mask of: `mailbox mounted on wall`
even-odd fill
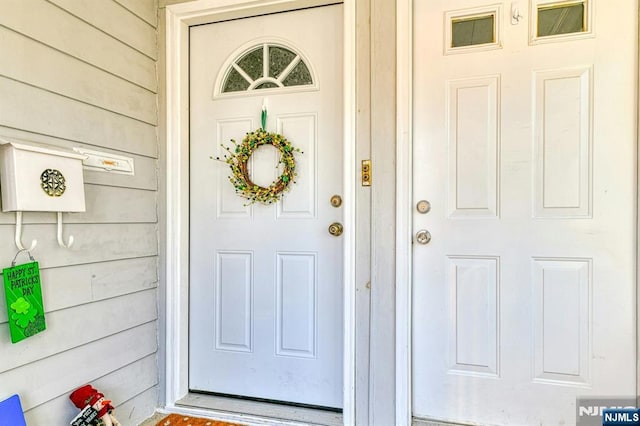
[[[13,142],[9,142],[0,146],[0,177],[2,185],[2,212],[16,211],[85,212],[85,201],[82,162],[84,156],[71,151],[64,151],[57,148],[31,145]]]
[[[71,236],[66,244],[62,238],[62,212],[85,212],[85,202],[82,161],[86,156],[56,147],[4,140],[0,139],[0,177],[2,196],[2,212],[16,212],[16,244],[20,250],[25,248],[21,242],[22,212],[26,211],[49,212],[58,212],[58,244],[63,247],[69,247],[74,242]],[[36,246],[34,239],[31,249]]]

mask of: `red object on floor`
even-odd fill
[[[93,406],[100,398],[104,398],[104,395],[98,391],[90,385],[85,385],[75,390],[70,396],[71,401],[73,402],[75,406],[81,410],[86,406],[89,405]],[[115,408],[109,403],[112,401],[105,401],[104,406],[100,410],[97,417],[101,417],[108,412],[113,410]]]

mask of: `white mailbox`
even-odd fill
[[[22,216],[24,211],[57,212],[57,239],[59,247],[70,248],[74,240],[71,235],[65,243],[62,228],[62,212],[85,212],[85,203],[82,161],[86,156],[71,151],[55,147],[0,140],[0,184],[2,207],[2,212],[16,212],[16,220],[15,245],[21,250],[33,250],[38,242],[34,239],[28,249],[22,242]]]
[[[0,146],[0,177],[2,197],[2,212],[21,211],[78,212],[85,212],[85,202],[82,161],[86,156],[73,152],[54,147],[12,142],[6,142]]]

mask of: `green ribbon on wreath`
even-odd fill
[[[267,115],[266,105],[263,105],[261,115],[261,128],[266,131],[266,127]]]

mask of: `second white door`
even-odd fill
[[[577,397],[636,395],[635,257],[636,231],[637,1],[560,1],[538,0],[517,3],[470,0],[414,1],[414,203],[423,199],[432,203],[429,213],[414,212],[414,232],[429,230],[432,240],[427,244],[414,243],[413,322],[413,404],[415,417],[503,425],[575,425]]]

